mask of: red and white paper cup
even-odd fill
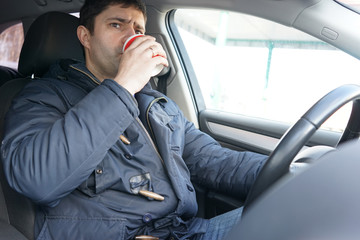
[[[143,34],[136,34],[131,36],[125,41],[125,42],[123,46],[123,52],[125,52],[129,46],[133,43],[136,38],[144,36]],[[160,73],[161,71],[164,67],[162,64],[158,64],[160,65],[157,65],[153,71],[152,76],[154,76]],[[160,55],[155,55],[151,57],[153,57],[153,58],[158,56]]]

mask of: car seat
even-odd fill
[[[4,119],[12,100],[29,81],[36,81],[36,78],[41,77],[48,69],[51,64],[55,63],[58,59],[67,58],[84,61],[84,56],[83,49],[77,37],[76,31],[79,21],[77,17],[65,13],[57,12],[50,12],[42,15],[37,18],[30,27],[24,41],[19,60],[19,71],[24,77],[10,80],[0,87],[0,140],[2,140],[4,131]],[[0,164],[0,225],[1,239],[34,239],[34,230],[35,206],[30,200],[11,189],[4,176],[2,164]]]
[[[22,75],[17,71],[9,67],[4,66],[0,66],[0,86],[1,86],[8,81],[12,79],[14,79],[22,77]]]

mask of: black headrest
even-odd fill
[[[20,73],[26,76],[30,76],[33,74],[37,77],[41,77],[48,69],[51,64],[62,58],[69,58],[84,61],[83,47],[77,37],[77,28],[79,24],[79,19],[76,17],[66,13],[58,12],[50,12],[42,15],[37,18],[30,27],[26,35],[20,56],[18,69]]]

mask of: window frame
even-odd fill
[[[196,105],[199,112],[204,111],[202,110],[210,109],[221,112],[221,111],[243,115],[251,117],[259,118],[263,118],[277,122],[284,122],[278,118],[273,118],[260,114],[256,114],[252,115],[247,113],[243,113],[235,110],[227,109],[217,108],[205,101],[204,94],[200,86],[201,82],[198,82],[195,71],[192,64],[192,60],[190,60],[190,56],[191,52],[188,53],[184,43],[183,37],[178,25],[175,22],[174,16],[176,12],[172,10],[171,14],[171,18],[169,18],[169,26],[170,36],[174,38],[173,42],[181,44],[176,44],[176,49],[179,54],[179,58],[182,59],[181,63],[185,72],[191,89],[193,93],[195,99],[201,99],[201,107],[197,103],[200,101],[196,101]],[[312,40],[311,35],[308,41],[304,34],[305,38],[300,36],[299,40],[290,37],[290,40],[286,40],[274,41],[270,38],[267,40],[263,40],[263,42],[284,42],[286,45],[290,43],[295,43],[303,45],[310,44],[310,48],[305,46],[305,49],[309,49],[320,50],[324,49],[327,50],[332,50],[337,48],[332,45],[325,42],[321,39],[315,38],[317,39]],[[303,112],[293,112],[297,114],[290,119],[284,120],[290,124],[294,123]],[[324,127],[328,127],[330,132],[333,125],[324,125]],[[308,107],[312,106],[318,98],[315,98],[313,104],[311,101]],[[308,35],[307,33],[300,30],[294,28],[294,30],[302,32]],[[267,19],[264,20],[272,22],[275,24],[280,24]],[[293,49],[302,51],[302,47],[298,48],[300,49],[295,48]],[[322,93],[318,93],[319,97],[323,96]],[[213,10],[221,12],[221,10],[217,9],[213,9]],[[342,127],[344,125],[342,121],[340,121]],[[283,48],[281,46],[275,49],[279,49]],[[269,58],[268,60],[268,64],[267,68],[269,67]],[[294,36],[298,35],[295,31]],[[345,83],[338,82],[340,85]],[[329,91],[332,90],[330,85]],[[337,51],[343,52],[341,49]],[[193,86],[197,86],[195,90]],[[204,9],[205,10],[212,10],[212,9]],[[286,34],[287,29],[284,29]],[[230,38],[231,41],[235,39]],[[244,40],[249,41],[248,38]],[[269,80],[267,78],[266,84]],[[260,16],[259,19],[263,19]],[[267,69],[267,75],[269,70]],[[276,101],[278,99],[272,99]],[[313,45],[316,47],[311,47]],[[292,48],[290,46],[290,51]],[[304,112],[307,108],[303,110]],[[185,11],[188,9],[184,9]]]
[[[175,18],[176,8],[167,13],[166,20],[166,27],[176,52],[187,82],[193,98],[195,109],[199,118],[199,112],[206,110],[205,101],[203,97],[201,89],[199,84],[191,61],[189,56],[187,52],[183,41],[177,27],[174,18]]]
[[[206,109],[204,98],[193,67],[183,41],[175,23],[174,18],[176,10],[173,10],[167,13],[166,22],[167,29],[180,63],[194,100],[194,104],[197,109],[199,125],[200,130],[208,134],[224,146],[238,150],[249,150],[265,154],[269,154],[273,151],[275,146],[271,147],[263,147],[258,145],[258,143],[254,145],[243,141],[244,138],[240,135],[232,139],[227,136],[222,135],[222,133],[214,131],[210,126],[211,122],[231,129],[235,132],[238,130],[264,137],[268,137],[278,141],[292,124],[285,123],[270,119],[265,119],[217,110]],[[307,146],[325,145],[333,147],[337,145],[338,141],[341,136],[341,133],[323,129],[319,129],[313,136],[307,144]]]

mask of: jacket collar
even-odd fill
[[[87,68],[84,62],[82,62],[70,59],[61,59],[55,64],[51,66],[49,71],[43,77],[48,77],[57,78],[66,81],[75,82],[75,84],[79,85],[89,91],[101,84],[101,81],[94,76]],[[136,94],[135,93],[135,97],[138,101],[143,102],[144,100],[146,106],[154,99],[159,98],[163,98],[164,96],[163,94],[157,91],[153,90],[150,83],[147,83],[141,91]]]

